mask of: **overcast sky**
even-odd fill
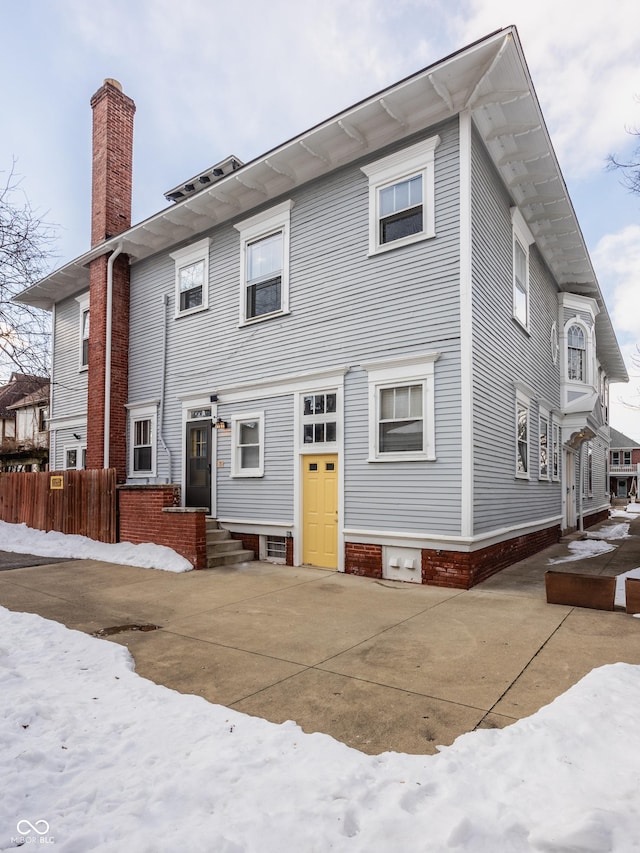
[[[613,387],[612,425],[640,441],[640,414],[617,403],[619,396],[640,405],[640,371],[629,363],[640,336],[640,199],[621,186],[621,175],[605,170],[607,154],[630,155],[634,141],[627,131],[640,127],[640,32],[637,0],[598,4],[575,0],[347,0],[237,0],[100,0],[0,0],[2,31],[0,107],[0,171],[8,171],[15,156],[29,203],[59,227],[57,266],[88,250],[91,129],[90,98],[106,77],[117,78],[136,103],[133,221],[138,221],[165,207],[164,192],[232,153],[245,162],[372,93],[499,28],[516,24],[543,112],[632,377],[630,385]]]

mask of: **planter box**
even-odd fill
[[[616,580],[615,576],[602,576],[555,571],[546,571],[545,576],[547,603],[559,604],[612,611],[614,607]]]
[[[640,613],[640,579],[626,578],[625,581],[626,607],[626,612],[630,614]]]

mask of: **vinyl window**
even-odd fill
[[[193,314],[208,309],[209,253],[211,239],[207,238],[170,254],[175,263],[175,317]]]
[[[515,455],[516,459],[515,468],[515,477],[523,479],[530,479],[530,468],[529,449],[530,437],[529,428],[530,414],[530,400],[521,392],[517,390],[516,395],[515,418]]]
[[[423,141],[361,168],[369,180],[369,254],[374,254],[435,236],[435,151],[440,141],[439,135]]]
[[[232,417],[232,445],[233,449],[232,462],[232,477],[262,477],[264,473],[264,412],[257,412]]]
[[[513,252],[513,316],[524,329],[529,330],[530,318],[529,269],[530,262],[529,253],[529,246],[535,241],[520,211],[515,207],[511,209]]]
[[[293,201],[286,201],[276,207],[236,224],[235,228],[239,231],[241,248],[240,269],[241,284],[239,321],[241,325],[258,321],[289,312],[289,266],[290,212],[293,206]]]
[[[84,371],[88,369],[89,357],[90,316],[89,292],[77,298],[79,309],[79,370]]]
[[[129,413],[129,476],[133,478],[140,477],[152,477],[156,475],[157,409],[156,405],[147,405],[147,406],[132,408]]]

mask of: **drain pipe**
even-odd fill
[[[110,413],[111,369],[112,331],[113,276],[113,267],[115,261],[122,251],[122,243],[120,243],[108,259],[107,268],[107,291],[106,314],[105,359],[104,415],[103,454],[103,468],[109,468],[110,450]]]
[[[580,532],[584,532],[583,507],[583,498],[584,484],[583,486],[584,472],[583,468],[584,462],[583,456],[584,440],[579,444],[578,465],[579,474],[578,481],[579,486],[578,501],[578,529]]]
[[[163,330],[162,349],[161,372],[161,388],[158,417],[158,438],[167,456],[168,464],[168,473],[167,482],[171,483],[171,453],[164,439],[162,430],[163,426],[165,395],[167,350],[168,326],[167,319],[169,299],[167,294],[162,295],[163,313]]]

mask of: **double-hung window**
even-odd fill
[[[303,441],[305,445],[324,443],[335,443],[337,439],[337,392],[324,393],[305,394],[302,398],[302,417]]]
[[[206,309],[208,304],[209,256],[210,238],[207,238],[170,254],[175,263],[175,317],[196,313]]]
[[[552,422],[552,479],[557,482],[560,478],[560,431],[559,424]]]
[[[133,478],[140,477],[152,477],[156,475],[156,450],[157,404],[138,405],[129,409],[129,476]]]
[[[583,328],[577,324],[572,324],[567,331],[567,376],[569,381],[581,382],[585,382],[585,362],[586,348],[585,333]]]
[[[87,370],[89,361],[89,345],[90,323],[90,316],[89,293],[76,298],[79,306],[79,336],[80,340],[79,355],[79,370]]]
[[[262,477],[264,473],[264,412],[258,412],[232,416],[232,477]]]
[[[539,416],[539,479],[548,480],[550,479],[549,475],[550,471],[549,460],[549,413],[540,407]]]
[[[294,203],[290,200],[233,226],[240,232],[241,244],[240,273],[241,281],[240,308],[240,325],[289,312],[289,257],[290,213]]]
[[[363,365],[369,377],[369,462],[435,460],[434,367],[439,353],[426,353]]]
[[[515,466],[515,477],[523,479],[530,479],[529,449],[530,441],[529,423],[530,403],[529,397],[519,390],[516,391],[515,424],[516,443],[515,448],[516,463]]]
[[[363,166],[362,170],[369,179],[369,254],[373,254],[435,236],[435,182],[434,173],[435,150],[440,141],[440,136],[434,136],[370,164]]]
[[[513,252],[513,316],[525,329],[529,330],[530,320],[529,273],[529,246],[534,242],[534,238],[518,208],[511,208]]]

